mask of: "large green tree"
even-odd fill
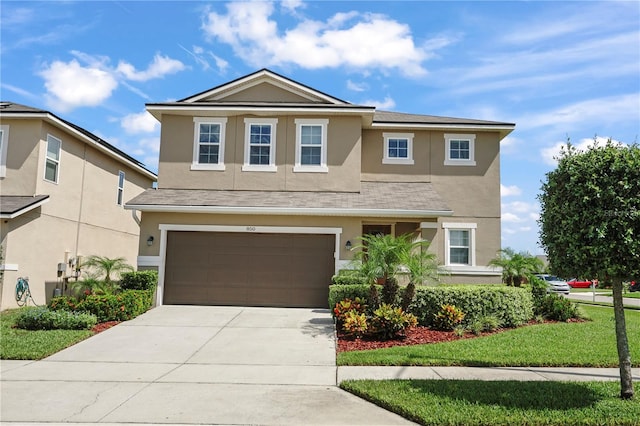
[[[557,168],[547,174],[539,198],[541,205],[540,226],[540,239],[548,255],[551,271],[560,276],[585,276],[612,284],[615,319],[615,324],[621,383],[621,398],[632,398],[634,393],[631,371],[631,362],[627,337],[622,295],[623,282],[640,276],[640,147],[636,144],[628,146],[615,143],[610,140],[603,145],[594,140],[594,145],[585,151],[578,150],[569,143],[560,153]]]

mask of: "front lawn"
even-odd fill
[[[593,320],[585,322],[542,324],[525,326],[484,337],[459,340],[451,342],[410,346],[398,346],[390,348],[362,351],[342,352],[337,355],[337,365],[369,365],[482,366],[572,366],[595,367],[616,367],[618,363],[613,309],[605,307],[582,306],[583,311]],[[628,338],[633,366],[640,367],[640,310],[625,310]]]
[[[341,387],[350,392],[422,425],[452,426],[495,425],[585,425],[637,425],[640,418],[640,398],[624,401],[619,398],[620,382],[550,382],[439,380],[394,380],[384,381],[364,380],[342,382]]]
[[[0,346],[0,359],[21,360],[38,360],[46,357],[87,338],[95,334],[89,330],[45,330],[31,331],[13,328],[19,309],[9,310],[0,313],[0,332],[2,343]]]

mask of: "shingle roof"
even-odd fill
[[[22,210],[28,211],[30,207],[42,202],[50,197],[47,195],[25,196],[2,195],[0,198],[0,216],[5,217],[15,217],[16,213],[18,216]]]
[[[432,124],[475,125],[481,126],[486,125],[494,126],[498,125],[507,126],[515,126],[515,124],[511,123],[462,118],[445,117],[428,115],[402,113],[387,111],[376,111],[373,118],[374,123],[378,122],[383,123],[425,124]]]
[[[5,114],[9,117],[13,114],[44,114],[49,115],[64,124],[74,129],[100,145],[137,166],[143,169],[150,174],[156,175],[148,169],[147,169],[145,165],[133,157],[85,129],[77,125],[59,117],[49,111],[44,110],[11,102],[4,101],[0,101],[0,116]]]
[[[128,208],[144,210],[167,211],[174,211],[178,208],[190,207],[196,210],[200,207],[202,211],[215,212],[218,208],[222,213],[226,209],[264,209],[264,211],[283,209],[295,213],[299,208],[301,214],[310,211],[316,214],[323,214],[323,210],[332,214],[347,214],[351,211],[359,215],[364,214],[368,211],[392,215],[404,212],[418,215],[450,214],[451,210],[430,183],[366,182],[361,182],[361,192],[267,191],[174,189],[152,189],[144,192],[127,203]]]

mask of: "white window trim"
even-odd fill
[[[295,161],[293,172],[309,172],[326,173],[328,172],[327,159],[327,130],[329,119],[295,119],[296,129]],[[322,127],[321,149],[321,165],[301,165],[301,129],[303,125],[320,126]]]
[[[455,166],[476,166],[475,155],[475,142],[476,134],[445,134],[445,158],[444,165]],[[465,140],[469,141],[469,159],[450,159],[450,146],[452,140]]]
[[[47,134],[47,139],[46,143],[47,143],[45,151],[44,173],[43,178],[46,182],[57,184],[59,183],[59,178],[61,158],[62,148],[62,140],[52,135]],[[56,160],[48,157],[49,145],[49,140],[50,138],[58,141],[59,143],[58,159]],[[57,163],[55,180],[50,180],[46,178],[46,173],[47,161],[52,160],[53,162]]]
[[[467,267],[476,267],[476,257],[475,253],[476,249],[476,235],[477,223],[458,223],[446,222],[442,223],[442,227],[445,231],[445,266],[462,268]],[[470,230],[469,247],[469,264],[452,264],[450,260],[450,230]]]
[[[226,168],[224,163],[225,141],[225,134],[227,118],[203,117],[193,117],[194,125],[194,135],[193,158],[191,170],[207,170],[224,171]],[[218,164],[204,164],[198,162],[199,156],[199,140],[200,124],[216,124],[220,125],[220,136],[218,158]]]
[[[117,194],[116,201],[117,205],[122,206],[124,205],[124,189],[125,187],[126,175],[124,171],[119,170],[118,175]],[[121,186],[120,182],[122,176],[122,184]]]
[[[414,133],[388,133],[384,132],[383,135],[384,141],[383,164],[395,164],[412,165],[414,164],[413,153],[413,143]],[[405,158],[389,157],[389,139],[407,139],[407,157]]]
[[[277,172],[277,168],[275,161],[277,127],[278,119],[265,119],[245,118],[245,141],[244,164],[241,171]],[[250,150],[251,146],[250,142],[251,130],[251,125],[269,125],[271,129],[271,137],[269,161],[269,165],[258,165],[250,164]]]
[[[6,173],[7,155],[9,135],[9,131],[10,125],[0,125],[1,137],[0,144],[0,178],[6,177]]]

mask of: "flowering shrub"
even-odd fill
[[[375,335],[382,339],[390,339],[395,337],[404,332],[409,328],[417,325],[417,318],[412,314],[404,312],[401,307],[395,307],[388,304],[382,304],[379,308],[374,311],[371,320],[370,334]]]
[[[435,314],[433,322],[433,328],[440,330],[452,330],[464,319],[465,315],[462,310],[453,305],[443,304],[439,312]]]
[[[49,304],[49,308],[54,311],[89,312],[97,317],[98,322],[117,321],[129,320],[147,311],[152,305],[153,294],[153,290],[127,290],[117,294],[105,294],[101,295],[91,294],[81,300],[71,297],[57,297],[52,299]]]
[[[29,307],[21,309],[16,321],[16,327],[28,330],[48,330],[63,329],[74,330],[91,329],[97,322],[96,316],[91,314],[61,310],[57,311],[51,310],[45,307]]]
[[[366,334],[368,327],[366,313],[359,313],[355,310],[347,311],[343,318],[343,323],[342,328],[344,332],[350,335],[357,337],[361,337]]]

